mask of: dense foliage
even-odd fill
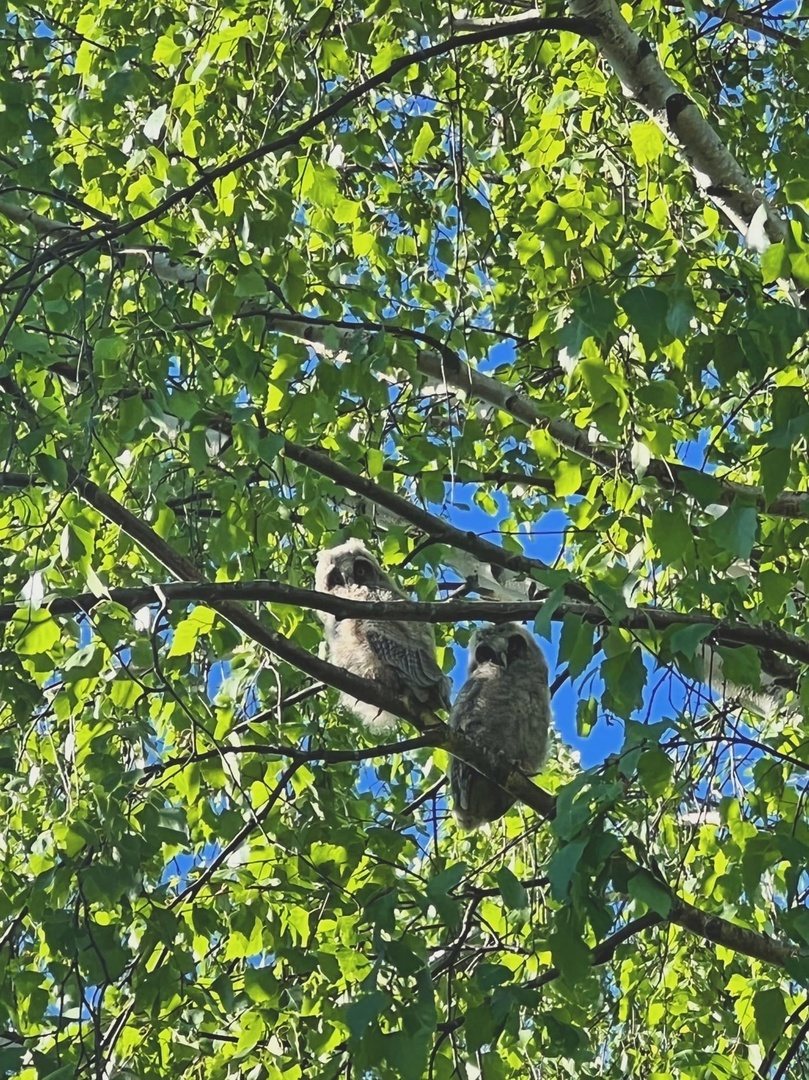
[[[9,4],[0,25],[0,297],[0,613],[0,1071],[7,1077],[268,1078],[773,1078],[809,1076],[809,926],[806,827],[809,483],[806,318],[799,295],[809,284],[806,36],[799,6],[643,0],[618,12],[607,0],[492,31],[521,7],[485,0],[465,10],[424,3],[180,4]],[[314,676],[322,629],[311,603],[255,603],[231,618],[214,593],[176,600],[162,587],[173,580],[312,586],[314,553],[351,535],[367,540],[402,586],[426,601],[464,589],[491,602],[529,600],[556,679],[557,748],[537,785],[558,796],[553,821],[521,805],[490,828],[464,835],[452,821],[443,784],[448,758],[442,727],[382,751]],[[607,36],[584,22],[628,21],[774,208],[768,229],[754,211],[742,236],[722,210],[723,188],[691,165],[704,132],[676,124],[683,101],[649,116],[611,70]],[[439,659],[459,684],[470,622],[438,624]],[[733,686],[706,682],[706,658]],[[269,652],[279,635],[305,654]],[[419,735],[405,717],[394,741]]]

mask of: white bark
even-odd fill
[[[761,677],[761,687],[757,690],[751,687],[731,682],[724,674],[724,665],[720,653],[709,645],[703,643],[698,651],[697,657],[701,671],[701,677],[710,686],[712,691],[725,702],[736,703],[765,720],[772,720],[780,713],[785,712],[789,714],[797,711],[797,704],[787,706],[786,702],[787,692],[774,677],[762,670]]]
[[[476,370],[457,357],[451,364],[435,350],[422,349],[417,356],[417,369],[429,379],[455,389],[466,398],[475,398],[507,413],[527,426],[543,428],[565,448],[611,472],[621,468],[621,449],[592,441],[588,432],[560,419],[548,419],[534,400],[514,388]],[[765,507],[763,488],[727,480],[718,480],[725,502],[730,503],[736,495],[760,504],[760,508],[775,516],[809,518],[809,492],[783,492]],[[328,337],[334,338],[335,329],[281,312],[272,312],[267,315],[268,325],[310,343],[324,343]],[[653,478],[667,488],[680,488],[682,478],[696,471],[680,463],[652,459],[647,465],[644,476]],[[357,330],[336,330],[348,350],[352,338],[359,334],[369,333],[358,326]]]
[[[572,14],[597,22],[601,30],[594,43],[620,79],[625,95],[633,100],[661,129],[689,164],[701,190],[733,224],[752,246],[761,249],[786,237],[786,225],[777,213],[773,210],[697,107],[663,69],[650,43],[642,38],[627,24],[614,0],[571,0],[569,7]],[[755,227],[760,220],[763,226],[760,230]]]
[[[108,245],[119,259],[123,260],[127,259],[142,262],[160,281],[203,292],[207,282],[207,274],[201,269],[194,269],[175,262],[161,252],[147,248],[125,247],[113,244]],[[57,236],[61,233],[66,239],[72,235],[78,237],[87,231],[85,227],[48,218],[35,212],[3,200],[0,203],[0,215],[13,222],[29,229],[38,235]]]

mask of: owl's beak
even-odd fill
[[[475,659],[477,666],[486,663],[493,663],[501,667],[505,668],[505,657],[486,644],[481,644],[476,648],[475,655]]]

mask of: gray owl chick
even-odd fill
[[[374,680],[390,691],[430,710],[449,707],[450,682],[436,663],[434,633],[431,625],[396,621],[378,621],[346,618],[340,619],[330,613],[318,613],[325,626],[328,660],[356,675]],[[396,601],[408,598],[393,585],[376,560],[359,540],[349,540],[343,544],[318,553],[314,583],[317,590],[356,600],[373,601]],[[340,700],[376,734],[389,730],[398,723],[393,715],[343,693]]]
[[[481,628],[472,635],[468,676],[458,695],[449,719],[450,727],[473,739],[481,748],[501,752],[528,774],[538,772],[546,756],[551,713],[547,664],[543,654],[528,630],[514,622]],[[449,773],[455,816],[463,829],[474,829],[505,814],[515,800],[509,794],[462,761],[452,758]]]

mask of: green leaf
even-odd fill
[[[772,448],[764,452],[761,457],[761,483],[764,489],[765,498],[768,505],[780,494],[786,485],[791,465],[791,452],[787,449]]]
[[[549,943],[554,964],[558,967],[562,976],[569,984],[574,985],[580,982],[590,974],[592,967],[590,950],[573,925],[560,918],[559,927],[550,937]]]
[[[555,852],[548,865],[547,873],[551,884],[552,894],[555,900],[562,903],[567,898],[571,883],[588,841],[584,839],[575,841],[567,844]]]
[[[539,636],[550,639],[552,618],[559,606],[565,599],[565,589],[563,585],[553,589],[544,602],[534,621],[534,631]]]
[[[672,898],[669,892],[644,869],[630,878],[628,882],[628,889],[631,897],[666,919],[672,909]]]
[[[495,876],[502,897],[507,907],[513,910],[522,910],[527,908],[529,904],[528,894],[520,881],[507,867],[503,866],[497,872]]]
[[[559,660],[567,662],[571,678],[577,678],[586,668],[592,659],[594,652],[594,628],[592,624],[572,615],[566,615],[562,623],[562,629],[559,645]]]
[[[627,716],[641,705],[643,689],[645,685],[647,674],[639,648],[625,650],[607,658],[601,665],[601,673],[606,689],[601,704],[621,715]]]
[[[190,655],[195,649],[200,636],[207,634],[213,625],[216,616],[213,610],[200,605],[196,607],[189,617],[184,620],[176,627],[170,650],[168,654],[171,657]]]
[[[346,1022],[352,1039],[356,1040],[362,1037],[367,1028],[376,1021],[388,1004],[388,996],[380,990],[373,990],[347,1006],[345,1012]]]
[[[669,787],[673,770],[673,762],[659,746],[645,751],[640,755],[637,766],[639,779],[645,790],[653,797],[658,797],[666,793]]]
[[[779,988],[772,987],[757,991],[753,997],[753,1008],[756,1022],[756,1026],[761,1042],[768,1046],[774,1044],[783,1035],[787,1013],[786,1004]]]
[[[757,513],[755,507],[739,502],[737,498],[728,509],[710,525],[706,531],[721,548],[743,559],[749,558],[756,540],[758,526]]]
[[[639,121],[631,124],[629,130],[631,147],[635,159],[639,165],[644,165],[658,160],[662,153],[665,145],[665,137],[657,124],[651,121]]]
[[[277,1000],[279,995],[279,982],[271,967],[261,967],[249,966],[245,968],[244,983],[245,992],[251,1001],[259,1003]]]
[[[158,141],[168,112],[168,105],[162,104],[153,110],[144,124],[143,129],[144,136],[151,141]]]
[[[786,248],[783,242],[771,243],[761,256],[761,264],[762,280],[765,285],[773,282],[788,272],[788,262],[786,254]]]
[[[759,582],[764,600],[767,605],[773,613],[777,613],[784,603],[794,584],[791,575],[773,570],[767,569],[759,572]]]
[[[700,645],[713,632],[713,626],[704,624],[694,624],[689,626],[681,626],[667,632],[666,636],[669,648],[672,654],[679,654],[688,659],[693,659]]]
[[[15,621],[17,629],[14,640],[15,651],[22,656],[34,656],[47,655],[56,645],[60,641],[61,635],[60,627],[52,617],[44,610],[28,610],[23,614],[16,616]]]
[[[577,702],[576,715],[576,727],[577,733],[580,738],[584,738],[588,736],[597,722],[598,716],[598,704],[595,698],[582,698]]]
[[[263,276],[258,272],[251,268],[246,268],[240,271],[236,279],[233,296],[240,297],[265,296],[268,291],[268,288]]]
[[[759,688],[761,681],[761,660],[758,650],[748,644],[736,648],[718,647],[717,649],[722,661],[722,672],[725,679],[732,683]]]
[[[658,509],[653,513],[650,530],[650,537],[657,547],[665,564],[670,565],[680,564],[694,554],[694,532],[679,507],[673,510]]]
[[[607,341],[615,328],[615,322],[617,310],[613,301],[603,293],[592,287],[587,287],[583,292],[581,298],[577,301],[575,310],[579,320],[598,340]]]
[[[626,292],[620,300],[620,305],[627,314],[639,336],[647,355],[652,353],[662,341],[668,312],[668,299],[665,293],[658,289],[645,286],[636,286]]]
[[[580,462],[573,458],[569,459],[561,458],[556,464],[553,471],[556,496],[563,497],[578,492],[582,482],[582,472]]]
[[[434,134],[432,126],[428,120],[422,123],[414,142],[411,155],[412,161],[419,162],[425,157],[427,149],[433,144]]]

